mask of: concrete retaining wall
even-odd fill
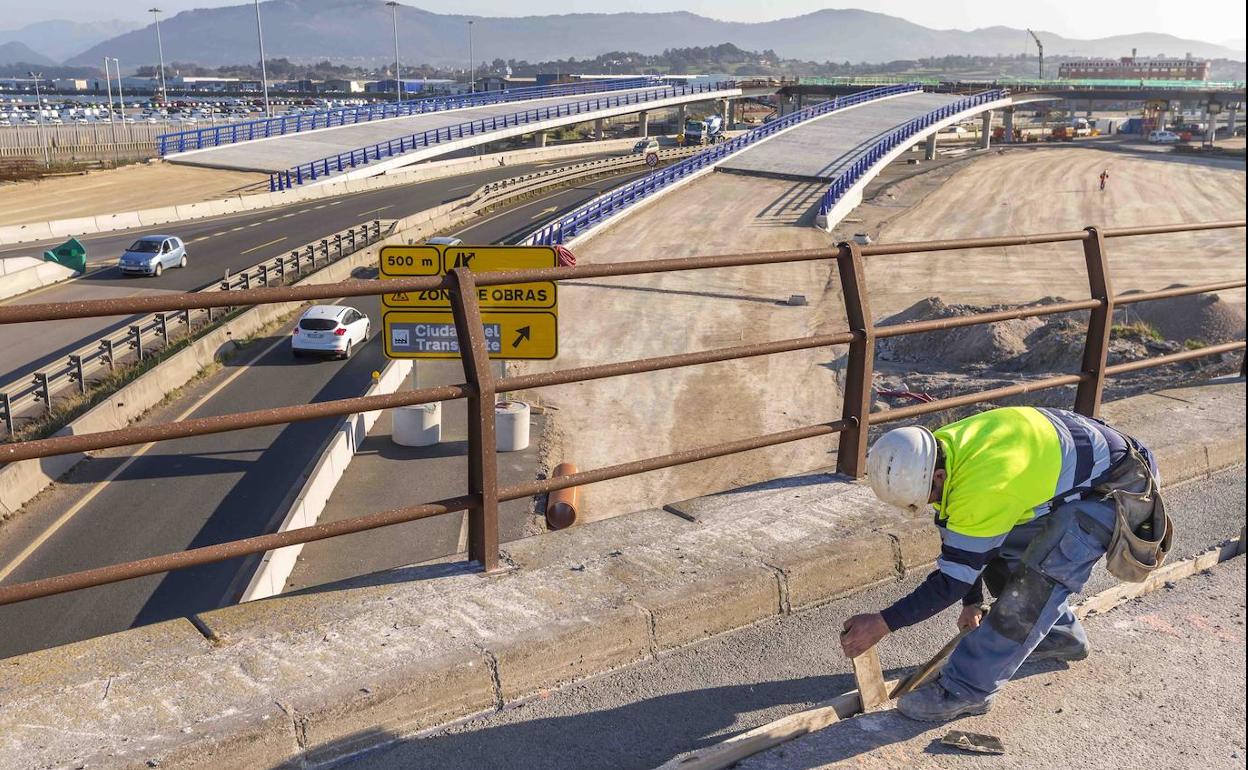
[[[0,300],[26,293],[35,289],[63,281],[78,275],[77,271],[55,262],[48,261],[35,257],[18,257],[14,258],[0,259]]]
[[[157,225],[186,220],[264,209],[328,197],[356,193],[438,179],[503,166],[604,152],[628,151],[636,140],[631,138],[587,143],[572,143],[542,148],[535,148],[427,163],[415,168],[406,168],[363,179],[334,178],[323,183],[311,184],[276,193],[269,192],[128,212],[100,214],[95,216],[0,227],[0,245],[31,242],[66,235],[78,235]]]
[[[287,510],[277,531],[282,532],[315,524],[354,455],[381,413],[379,410],[346,416],[340,419],[331,438],[311,468]],[[300,544],[266,552],[241,598],[244,602],[267,598],[281,593],[304,546]],[[389,362],[376,381],[363,395],[368,396],[389,394],[400,390],[414,363],[410,360],[394,360]]]
[[[211,612],[8,659],[0,683],[0,766],[179,767],[273,767],[285,762],[314,763],[472,714],[502,707],[541,690],[656,657],[665,651],[755,622],[822,603],[927,566],[939,551],[939,536],[926,515],[911,516],[881,504],[865,486],[832,475],[810,474],[669,506],[683,515],[652,509],[507,544],[507,571],[487,576],[454,564],[419,565]],[[1244,461],[1244,383],[1236,380],[1107,404],[1106,417],[1152,444],[1171,483]],[[1166,435],[1199,437],[1204,443],[1163,441]]]

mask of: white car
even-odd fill
[[[355,348],[366,343],[370,330],[370,321],[367,315],[349,306],[335,305],[316,305],[304,312],[296,325],[291,338],[291,353],[297,357],[307,353],[330,355],[348,359]]]
[[[1174,144],[1180,142],[1181,138],[1174,132],[1162,130],[1154,130],[1149,133],[1147,140],[1149,144]]]

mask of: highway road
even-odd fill
[[[484,183],[557,166],[618,153],[592,155],[496,168],[449,178],[224,217],[83,237],[90,268],[86,276],[8,300],[15,304],[82,300],[196,290],[220,281],[227,269],[236,272],[337,232],[377,218],[396,219],[464,197]],[[29,373],[65,356],[102,332],[127,325],[128,319],[119,317],[0,326],[0,384]],[[156,232],[174,234],[186,240],[190,263],[185,270],[168,270],[159,278],[123,277],[115,265],[117,256],[138,234]],[[49,242],[0,248],[0,257],[42,254]]]
[[[237,432],[100,452],[28,506],[22,515],[0,527],[0,582],[18,582],[273,531],[284,499],[330,434],[334,419]],[[165,576],[154,576],[0,608],[0,658],[218,607],[234,600],[252,574],[248,562],[237,560]],[[291,358],[287,345],[289,327],[251,344],[222,370],[191,387],[185,395],[148,418],[159,422],[358,395],[371,383],[371,372],[384,364],[376,336],[381,327],[376,298],[349,301],[373,319],[374,337],[347,362]],[[561,190],[484,217],[456,234],[468,242],[487,243],[513,239],[562,211],[645,172],[637,171]],[[411,555],[413,562],[455,551],[457,531]]]
[[[798,614],[768,619],[615,672],[574,684],[436,733],[407,737],[334,766],[346,770],[393,770],[416,767],[446,770],[505,767],[542,768],[546,770],[646,770],[682,753],[716,743],[855,688],[850,668],[837,643],[841,622],[852,614],[878,610],[910,591],[927,575],[920,569],[906,577]],[[1228,643],[1222,659],[1241,661],[1239,671],[1209,668],[1186,647],[1181,655],[1169,650],[1177,635],[1156,616],[1128,636],[1148,639],[1152,649],[1135,660],[1120,655],[1113,642],[1121,611],[1088,621],[1093,654],[1085,663],[1030,666],[1027,673],[1050,672],[1051,689],[1031,678],[1009,685],[997,706],[1007,719],[992,715],[953,725],[974,732],[980,720],[994,720],[978,730],[1003,736],[1012,750],[997,767],[1088,767],[1080,749],[1109,749],[1118,741],[1135,749],[1152,747],[1163,752],[1178,721],[1185,746],[1203,746],[1211,734],[1243,736],[1242,710],[1237,725],[1229,704],[1242,704],[1243,625],[1235,622],[1243,613],[1243,557],[1217,569],[1238,572],[1241,580],[1215,591],[1198,576],[1178,583],[1173,596],[1216,600],[1226,616],[1204,614],[1187,629],[1189,636],[1211,637],[1223,629],[1239,635]],[[1244,467],[1170,489],[1169,510],[1176,523],[1177,539],[1171,559],[1185,559],[1242,531],[1245,509]],[[878,646],[884,668],[890,678],[925,661],[954,634],[957,608],[888,637]],[[1219,740],[1208,745],[1224,763],[1186,762],[1153,751],[1140,761],[1100,764],[1096,767],[1242,767],[1242,757],[1232,756],[1236,746]],[[1083,686],[1100,687],[1100,704],[1089,706],[1073,695],[1044,711],[1035,708],[1041,694],[1019,690],[1031,684],[1044,693]],[[846,762],[833,767],[909,768],[915,765],[895,753],[882,753],[883,762],[868,765],[855,755],[834,755]],[[1022,751],[1045,755],[1045,740],[1059,742],[1065,762],[1032,763]],[[873,721],[849,723],[858,744],[883,739]],[[1126,668],[1126,687],[1114,692],[1097,666]],[[823,763],[783,762],[784,753],[774,752],[771,764],[743,766],[811,770]],[[1100,565],[1087,589],[1092,594],[1115,583]],[[872,716],[911,728],[908,737],[933,726],[916,725],[890,714]],[[1168,590],[1128,606],[1148,611]],[[1199,719],[1187,718],[1185,708],[1195,700],[1203,710]],[[971,756],[964,765],[979,768],[994,758]],[[937,755],[922,767],[953,768]],[[1157,704],[1172,705],[1185,704],[1168,717]],[[1118,717],[1118,703],[1134,713]]]

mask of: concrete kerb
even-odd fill
[[[303,481],[287,510],[277,531],[282,532],[291,529],[315,525],[334,489],[351,462],[357,450],[380,415],[380,410],[341,417],[333,434]],[[240,600],[245,602],[269,597],[281,593],[302,549],[302,544],[266,552]],[[400,389],[411,370],[413,362],[409,360],[391,360],[363,396],[390,394]]]
[[[248,337],[297,307],[294,303],[255,306],[209,332],[125,386],[74,420],[56,435],[68,435],[117,429],[125,426],[158,404],[170,393],[186,384],[208,365],[234,346],[234,341]],[[76,454],[9,463],[0,468],[0,518],[12,515],[82,459],[85,455]],[[329,265],[301,280],[299,284],[334,283],[348,278],[355,269],[376,264],[378,248],[383,245],[404,243],[400,236],[396,234]]]
[[[460,563],[419,565],[201,614],[194,620],[212,641],[204,645],[184,631],[166,636],[144,628],[5,660],[7,678],[0,686],[0,765],[140,766],[144,763],[229,766],[325,760],[528,697],[538,691],[658,656],[677,646],[854,592],[932,561],[940,544],[929,521],[881,505],[864,486],[830,474],[812,473],[677,504],[682,516],[653,509],[510,543],[504,556],[512,569],[486,576]],[[1198,445],[1179,450],[1205,459],[1165,471],[1171,480],[1243,460],[1244,381],[1237,379],[1108,404],[1106,416],[1142,438],[1165,409],[1184,425],[1184,434],[1217,439],[1228,448],[1214,456]],[[112,694],[84,705],[83,692]]]
[[[1004,108],[1013,105],[1011,99],[1007,98],[986,103],[958,113],[931,125],[891,151],[869,169],[833,207],[826,215],[816,215],[814,226],[830,232],[840,221],[862,202],[863,192],[868,184],[887,166],[918,143],[948,126],[953,125],[981,113]]]
[[[71,268],[52,261],[40,261],[30,267],[6,273],[0,279],[0,300],[20,295],[27,292],[73,278],[81,274]],[[1,260],[6,262],[14,260]]]

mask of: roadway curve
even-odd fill
[[[607,152],[573,158],[501,167],[454,177],[236,215],[79,238],[87,246],[89,269],[85,276],[7,301],[13,304],[83,300],[197,290],[221,280],[226,269],[234,273],[373,218],[396,219],[464,197],[483,184],[553,166],[619,154]],[[115,317],[10,325],[0,330],[0,383],[6,383],[61,359],[105,331],[127,326],[132,319]],[[182,237],[187,243],[190,260],[186,270],[169,270],[160,278],[123,277],[115,266],[116,257],[139,233],[164,232]],[[0,248],[0,257],[40,254],[50,244],[42,243]]]
[[[126,448],[97,453],[0,530],[0,582],[18,582],[273,531],[287,495],[330,434],[334,419],[170,441],[148,449]],[[144,578],[0,608],[0,658],[211,609],[234,601],[252,573],[247,562],[237,560],[166,575]],[[381,327],[376,297],[348,302],[372,317],[374,336],[348,361],[293,360],[285,344],[289,326],[248,346],[231,364],[190,388],[186,396],[151,415],[158,422],[360,395],[371,383],[371,372],[385,364],[375,336]],[[633,171],[558,191],[487,217],[456,233],[470,243],[507,242],[565,210],[647,172]],[[384,201],[352,195],[351,203],[306,213],[303,222],[279,219],[285,228],[308,225],[326,212],[354,216]],[[459,528],[431,538],[409,556],[414,563],[456,551]],[[385,214],[398,217],[428,206],[427,191],[404,187]],[[250,237],[261,242],[272,235],[260,225]],[[424,500],[417,483],[413,485],[412,502]],[[202,261],[205,247],[192,252]],[[470,183],[462,176],[451,185]]]

